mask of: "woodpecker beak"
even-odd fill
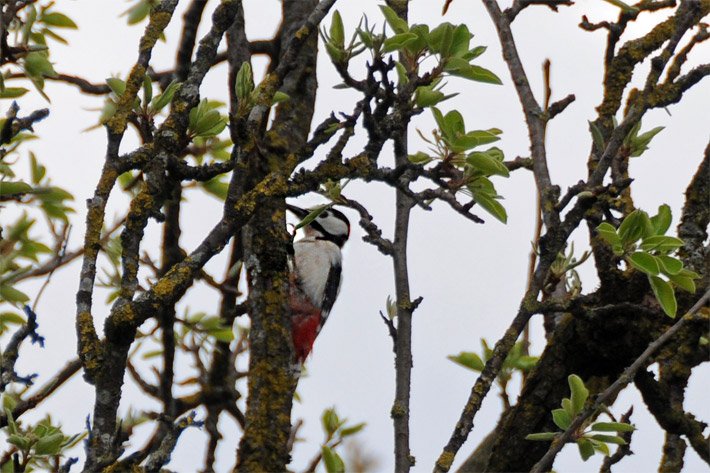
[[[309,210],[298,207],[287,203],[286,206],[287,210],[291,211],[294,215],[301,219],[305,218],[310,212]]]

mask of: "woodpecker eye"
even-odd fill
[[[326,218],[330,216],[329,212],[327,211],[325,211],[321,213],[319,217],[322,218]]]

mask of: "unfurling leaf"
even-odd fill
[[[576,416],[582,410],[589,395],[589,391],[586,387],[583,381],[579,376],[573,374],[568,376],[568,382],[571,394],[571,402],[574,413]]]
[[[244,61],[237,74],[236,81],[236,89],[237,97],[241,100],[246,99],[254,89],[253,73],[249,61]]]

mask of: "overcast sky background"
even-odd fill
[[[410,268],[412,296],[425,298],[414,317],[411,446],[417,461],[414,471],[429,471],[450,435],[476,376],[445,358],[460,351],[480,351],[480,337],[495,342],[513,318],[524,290],[534,219],[534,190],[531,173],[520,169],[508,179],[494,179],[509,216],[507,226],[484,214],[486,225],[476,225],[437,203],[432,213],[414,209],[410,235]],[[368,422],[358,439],[364,452],[378,461],[376,471],[388,472],[393,468],[392,424],[389,414],[394,392],[393,345],[378,314],[394,291],[390,261],[361,240],[362,232],[356,225],[344,252],[344,280],[340,297],[307,365],[309,374],[298,386],[302,402],[295,404],[293,418],[306,420],[291,464],[296,471],[303,469],[319,448],[323,436],[318,417],[325,407],[336,406],[340,414],[354,422]],[[586,175],[586,160],[591,141],[587,124],[600,100],[604,34],[583,32],[577,25],[584,13],[593,21],[615,19],[618,9],[600,0],[589,0],[555,14],[544,8],[528,8],[513,24],[518,47],[534,90],[541,98],[542,84],[541,63],[548,57],[552,62],[553,101],[573,92],[578,99],[549,125],[547,143],[552,179],[564,189]],[[488,46],[488,51],[476,61],[501,76],[503,87],[451,79],[445,91],[462,93],[439,107],[445,112],[455,107],[465,116],[467,129],[499,128],[505,131],[499,144],[508,159],[529,154],[522,112],[500,52],[492,23],[479,1],[455,0],[445,18],[440,17],[442,1],[418,0],[411,3],[410,21],[436,25],[442,21],[465,22],[475,35],[472,44]],[[86,198],[91,195],[106,154],[104,130],[82,131],[96,123],[102,99],[79,94],[73,87],[47,82],[46,91],[52,100],[50,117],[35,128],[41,139],[24,146],[37,154],[55,183],[75,193],[77,211],[69,247],[80,246],[83,236]],[[662,202],[672,205],[676,225],[684,191],[707,143],[710,97],[706,80],[688,93],[681,104],[647,114],[643,128],[666,127],[652,142],[650,151],[631,163],[636,205],[653,213]],[[58,8],[79,23],[79,31],[66,33],[70,46],[52,45],[52,59],[58,72],[72,72],[98,83],[113,75],[125,77],[136,58],[142,27],[128,27],[120,16],[132,3],[113,0],[60,1]],[[78,281],[78,263],[56,273],[38,308],[40,332],[48,338],[46,350],[25,344],[18,372],[40,372],[40,384],[75,354],[74,297]],[[636,454],[614,468],[619,472],[655,471],[661,456],[662,434],[632,388],[618,398],[613,410],[617,415],[635,405],[633,421],[639,428],[631,445]],[[48,411],[61,420],[67,432],[81,431],[93,404],[93,390],[78,376],[25,420],[36,419]],[[221,216],[221,202],[190,190],[183,218],[182,246],[190,251]],[[383,185],[353,182],[345,193],[366,205],[387,237],[391,235],[394,212],[394,192]],[[331,87],[340,81],[324,55],[318,66],[320,87],[314,124],[333,111],[350,112],[358,95]],[[269,38],[278,25],[280,2],[244,0],[249,39]],[[168,469],[190,473],[201,467],[204,432],[192,428],[183,434]],[[476,426],[454,465],[458,465],[496,423],[501,408],[495,387],[476,418]],[[685,407],[705,421],[710,418],[707,402],[707,367],[700,367],[691,380]],[[365,12],[372,23],[383,24],[376,1],[341,1],[336,4],[350,33]],[[166,33],[169,42],[157,45],[151,65],[157,70],[173,67],[175,41],[179,34],[181,13],[176,14]],[[599,455],[582,464],[575,446],[566,447],[555,464],[556,471],[598,472]],[[230,470],[239,432],[230,420],[222,421],[225,437],[218,452],[220,471]],[[179,306],[214,312],[219,305],[215,293],[200,286],[191,290]],[[201,91],[204,98],[226,99],[226,68],[223,64],[210,72]],[[435,126],[428,112],[414,119],[411,152],[423,149],[414,128],[427,133]],[[130,405],[153,407],[128,380],[121,412]],[[629,30],[630,35],[640,35],[668,14],[643,15]],[[96,291],[93,310],[99,327],[109,310],[104,292]],[[707,471],[707,467],[689,447],[684,472]],[[585,291],[592,291],[596,283],[591,261],[580,268]],[[33,93],[19,100],[23,113],[47,105]],[[107,216],[121,215],[128,200],[114,192]],[[544,346],[539,320],[534,320],[532,353],[538,354]],[[708,44],[697,48],[689,65],[710,61]],[[147,246],[159,242],[159,227],[152,221],[147,229]],[[586,246],[586,230],[574,234],[578,255]],[[224,273],[223,257],[207,265],[212,274]],[[347,149],[356,154],[364,142],[362,131]],[[320,196],[307,196],[297,202],[306,205],[322,202]],[[131,151],[138,141],[126,137],[121,151]],[[10,209],[3,210],[2,223],[17,215]],[[392,163],[390,146],[383,154],[383,164]],[[254,62],[258,74],[264,69],[261,57]],[[22,286],[31,295],[40,283]],[[142,428],[138,435],[148,436],[152,429]]]

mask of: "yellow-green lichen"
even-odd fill
[[[172,12],[156,11],[151,14],[149,23],[140,42],[139,50],[142,52],[152,49],[171,20]]]
[[[455,457],[454,453],[448,451],[444,451],[439,457],[436,462],[438,468],[444,471],[448,471],[451,467],[453,463]]]

